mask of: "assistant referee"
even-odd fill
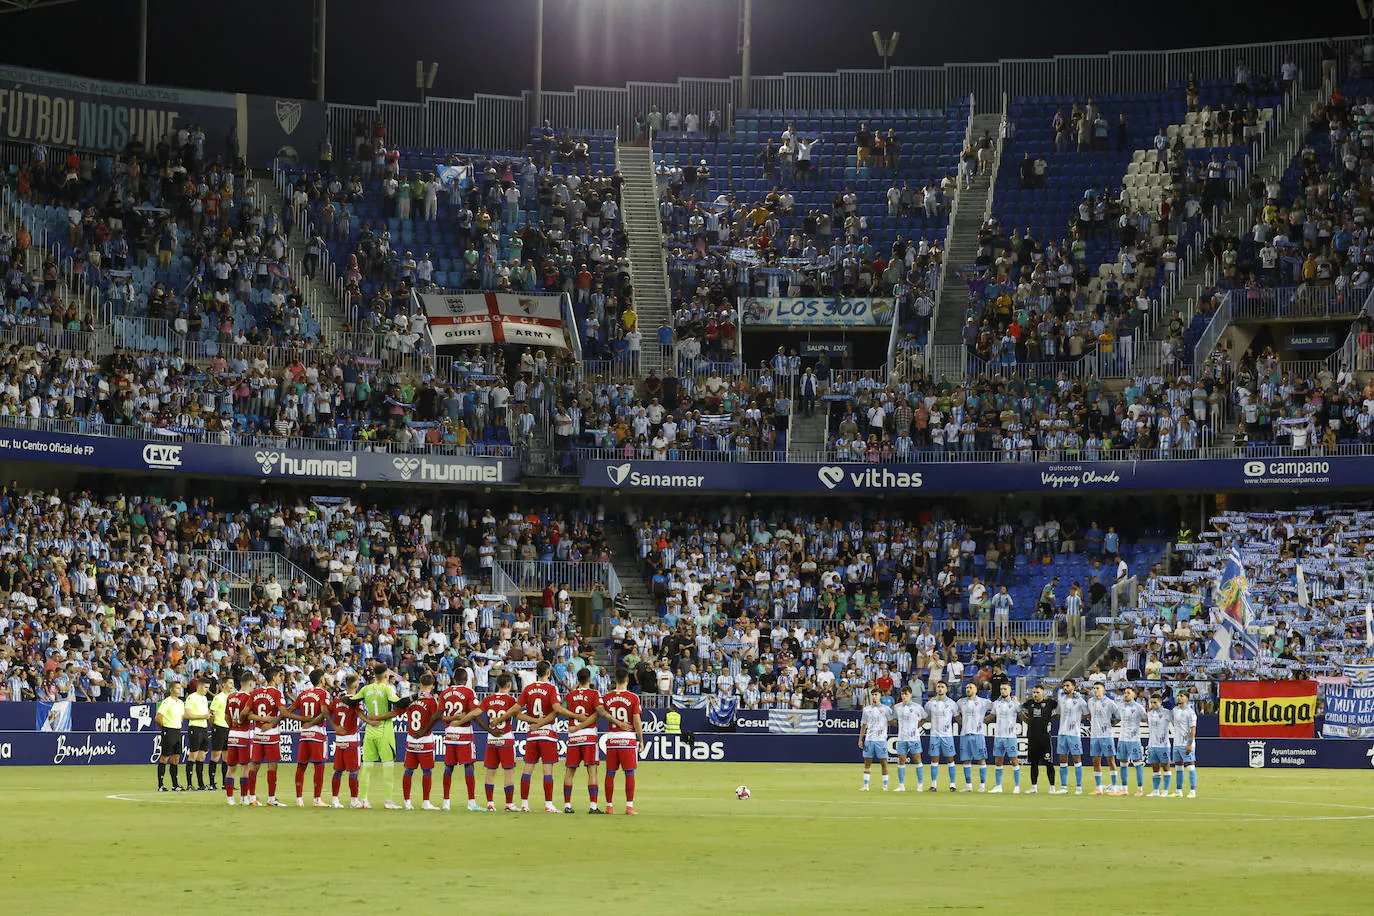
[[[185,700],[185,712],[188,723],[188,752],[185,767],[185,775],[188,790],[192,788],[192,772],[194,768],[198,790],[205,791],[204,765],[207,753],[210,748],[209,720],[210,706],[208,694],[209,682],[193,679],[189,684],[191,692]]]
[[[172,791],[185,791],[178,783],[177,763],[182,753],[182,741],[181,728],[187,710],[182,699],[182,686],[178,683],[171,683],[168,689],[168,695],[157,707],[156,720],[161,729],[160,754],[157,765],[158,779],[158,791],[162,792],[169,791],[164,784],[164,778],[170,762]]]
[[[1030,768],[1031,787],[1027,790],[1027,794],[1036,794],[1040,765],[1045,766],[1050,787],[1055,786],[1055,776],[1052,755],[1051,728],[1057,705],[1056,699],[1046,697],[1043,687],[1038,685],[1032,688],[1031,697],[1022,704],[1022,717],[1027,726],[1027,752]]]

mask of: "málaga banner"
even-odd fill
[[[456,346],[490,344],[515,344],[542,347],[568,348],[563,322],[560,296],[487,292],[460,294],[423,294],[418,297],[427,316],[429,329],[435,346]]]
[[[1304,680],[1300,681],[1229,681],[1221,683],[1219,697],[1219,733],[1221,738],[1313,738],[1317,707],[1317,682]]]
[[[1322,732],[1324,738],[1374,739],[1374,663],[1367,660],[1360,663],[1345,666],[1344,672],[1350,683],[1328,685],[1325,689],[1325,716]]]

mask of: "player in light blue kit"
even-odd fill
[[[994,725],[993,754],[995,764],[995,786],[988,794],[998,794],[1003,792],[1003,774],[1005,761],[1010,760],[1012,765],[1014,786],[1012,794],[1020,794],[1020,758],[1018,736],[1021,708],[1019,701],[1012,695],[1010,683],[1003,683],[1000,688],[1000,697],[992,703],[989,719]]]
[[[889,723],[893,716],[893,710],[882,702],[883,697],[880,691],[873,689],[870,693],[870,703],[862,710],[859,738],[859,745],[862,750],[864,763],[863,782],[860,791],[869,791],[871,766],[876,759],[881,765],[883,791],[887,791],[889,782],[887,741]]]
[[[918,792],[924,791],[924,774],[921,741],[921,724],[927,716],[924,706],[913,700],[911,686],[904,686],[900,691],[901,701],[893,707],[898,727],[896,750],[898,765],[898,785],[895,792],[906,792],[905,780],[908,761],[914,760]]]
[[[1145,757],[1141,741],[1141,727],[1147,716],[1147,709],[1138,699],[1134,688],[1126,687],[1123,699],[1119,704],[1119,714],[1120,726],[1116,755],[1119,767],[1120,785],[1124,795],[1128,789],[1128,765],[1134,764],[1136,772],[1137,788],[1136,797],[1142,797],[1144,793],[1144,761]]]
[[[957,703],[961,714],[960,739],[960,749],[964,773],[964,792],[972,792],[972,762],[977,761],[979,769],[978,792],[986,792],[987,758],[986,723],[992,703],[979,695],[977,685],[971,682],[965,687],[965,697]]]
[[[1105,696],[1105,684],[1095,683],[1092,687],[1092,696],[1088,703],[1090,726],[1090,753],[1093,763],[1095,786],[1093,795],[1119,795],[1124,793],[1117,787],[1116,750],[1113,734],[1113,721],[1119,714],[1118,703]],[[1102,768],[1105,760],[1110,776],[1110,786],[1104,790]]]
[[[955,791],[955,766],[954,719],[958,709],[956,702],[948,697],[948,685],[942,681],[936,684],[935,696],[925,704],[926,718],[930,732],[928,756],[931,782],[928,791],[938,791],[938,764],[947,764],[950,791]]]
[[[1087,704],[1076,692],[1076,683],[1070,678],[1063,682],[1056,713],[1060,721],[1056,739],[1056,750],[1060,765],[1060,786],[1050,789],[1050,794],[1067,794],[1068,764],[1071,758],[1074,765],[1076,782],[1075,794],[1082,794],[1082,744],[1081,737],[1082,721],[1087,712]]]
[[[1147,715],[1148,738],[1149,742],[1147,760],[1152,769],[1152,784],[1153,790],[1148,797],[1165,797],[1168,793],[1172,755],[1170,736],[1173,721],[1171,711],[1162,708],[1160,695],[1156,694],[1149,698],[1149,705]]]
[[[1179,690],[1176,695],[1176,704],[1172,712],[1173,756],[1175,776],[1175,797],[1183,797],[1184,768],[1186,767],[1189,784],[1188,798],[1196,798],[1197,782],[1195,760],[1195,746],[1197,715],[1190,702],[1190,696],[1185,690]]]

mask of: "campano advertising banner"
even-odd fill
[[[1219,735],[1223,738],[1312,738],[1315,730],[1318,686],[1316,681],[1229,681],[1221,683],[1219,697]]]

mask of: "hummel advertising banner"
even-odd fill
[[[160,442],[0,427],[0,460],[28,460],[114,469],[198,475],[262,478],[430,484],[509,485],[519,482],[520,466],[518,459],[494,456],[312,450],[170,442]]]
[[[1171,460],[1095,462],[966,462],[942,461],[883,464],[859,463],[808,463],[717,461],[680,461],[587,459],[583,467],[582,486],[646,492],[719,491],[907,494],[990,491],[1021,492],[1045,491],[1238,490],[1257,488],[1366,487],[1374,477],[1374,456],[1320,458]]]
[[[563,348],[568,347],[563,323],[560,296],[485,292],[461,294],[423,294],[418,297],[427,316],[429,329],[435,346],[458,346],[488,344],[509,344]]]

